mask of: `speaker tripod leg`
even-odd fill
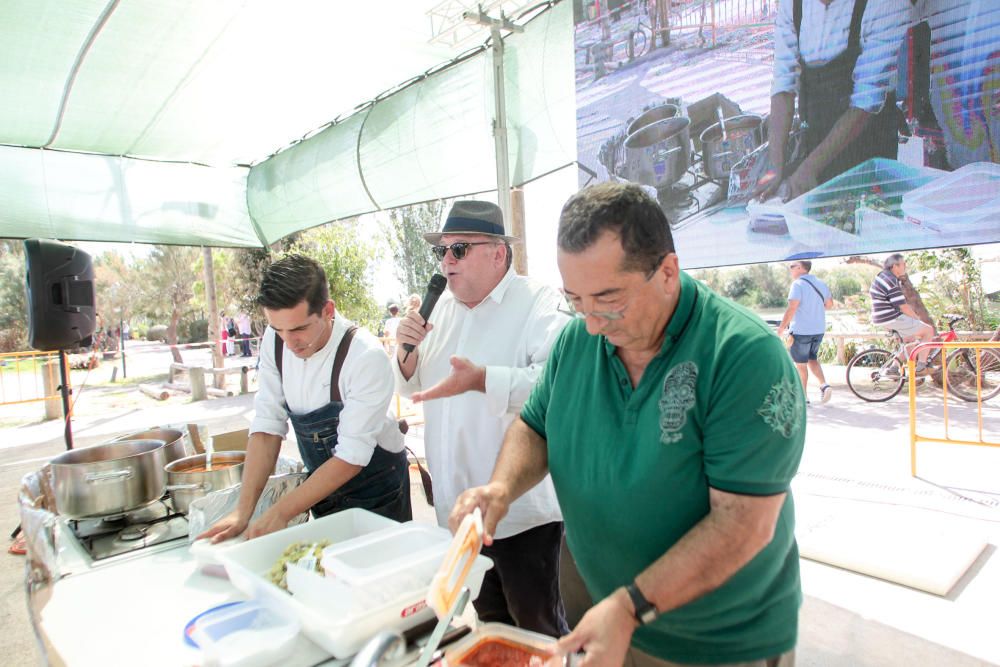
[[[71,423],[71,410],[69,398],[70,391],[69,384],[68,362],[64,350],[58,350],[61,379],[60,391],[61,395],[65,425],[64,436],[67,451],[73,449],[73,439]]]

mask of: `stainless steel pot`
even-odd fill
[[[68,451],[54,458],[50,463],[57,511],[63,515],[74,518],[120,514],[155,501],[163,495],[165,486],[165,453],[162,440],[134,440],[108,443],[88,448]]]
[[[717,180],[727,180],[733,166],[763,144],[763,120],[761,116],[747,114],[732,117],[710,126],[704,130],[700,136],[704,169],[707,176]],[[721,130],[724,123],[725,133]]]
[[[165,466],[167,490],[171,495],[173,506],[176,511],[187,514],[190,503],[209,492],[236,486],[241,482],[246,452],[217,452],[211,456],[212,470],[203,470],[208,458],[206,454],[195,455],[169,463]]]
[[[154,428],[115,438],[113,442],[136,440],[159,440],[163,442],[167,463],[191,456],[194,452],[183,432],[175,429],[168,429]]]
[[[660,120],[641,128],[627,137],[625,141],[625,163],[622,174],[627,180],[660,188],[668,187],[680,179],[689,165],[690,156],[689,119],[685,117],[678,117]]]
[[[647,126],[655,122],[679,116],[680,110],[678,106],[671,104],[662,104],[646,111],[628,124],[626,131],[626,136],[630,135],[642,128]]]

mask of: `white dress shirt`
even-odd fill
[[[435,507],[439,524],[446,527],[449,513],[461,491],[488,483],[501,448],[504,433],[517,416],[537,380],[554,341],[569,318],[557,310],[562,298],[557,291],[509,271],[484,301],[470,309],[446,290],[429,319],[434,327],[417,349],[419,354],[416,370],[408,382],[404,380],[396,362],[392,363],[399,393],[405,396],[428,389],[451,374],[450,358],[454,355],[470,359],[474,364],[486,367],[486,394],[472,391],[449,398],[430,400],[423,404],[425,419],[425,450],[434,485]],[[496,538],[506,538],[547,523],[562,520],[551,479],[547,478],[514,502],[497,528]]]
[[[802,0],[802,19],[799,38],[795,32],[792,0],[780,0],[775,26],[773,79],[771,95],[785,92],[798,93],[799,87],[800,65],[798,61],[800,53],[804,62],[810,67],[824,65],[842,53],[847,47],[854,0],[833,0],[828,6],[819,0]],[[850,106],[872,113],[880,112],[895,76],[898,52],[904,35],[912,20],[912,9],[909,0],[869,0],[862,19],[860,38],[861,52],[853,74],[854,86]]]
[[[359,328],[353,339],[342,367],[338,385],[344,406],[340,414],[336,457],[352,465],[367,466],[377,445],[390,452],[400,452],[404,447],[403,437],[388,410],[393,394],[393,378],[389,360],[380,342],[367,331]],[[337,349],[351,322],[338,315],[334,318],[333,332],[325,346],[306,359],[300,359],[285,346],[283,350],[283,382],[274,360],[274,330],[269,326],[264,333],[260,350],[258,378],[259,389],[254,402],[256,412],[249,432],[262,432],[285,437],[288,431],[288,412],[299,415],[308,413],[329,403],[331,376]]]

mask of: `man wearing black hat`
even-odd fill
[[[416,310],[402,318],[397,333],[397,391],[424,403],[426,456],[435,486],[435,507],[439,524],[447,527],[449,512],[462,491],[488,482],[506,429],[516,417],[536,381],[555,338],[569,318],[558,310],[562,299],[557,291],[515,274],[511,267],[511,245],[519,239],[505,235],[501,210],[490,202],[456,201],[440,233],[425,234],[449,284],[426,323]],[[482,551],[494,560],[495,567],[488,572],[475,606],[481,621],[503,622],[557,637],[567,631],[558,585],[559,555],[563,524],[550,478],[545,479],[514,504],[499,528],[494,543]],[[402,346],[405,342],[416,346],[408,358]]]

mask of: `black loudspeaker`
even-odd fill
[[[28,311],[29,343],[32,348],[43,351],[62,350],[90,346],[96,326],[95,288],[93,268],[90,255],[70,245],[51,240],[31,239],[24,242],[27,269],[26,280]]]

